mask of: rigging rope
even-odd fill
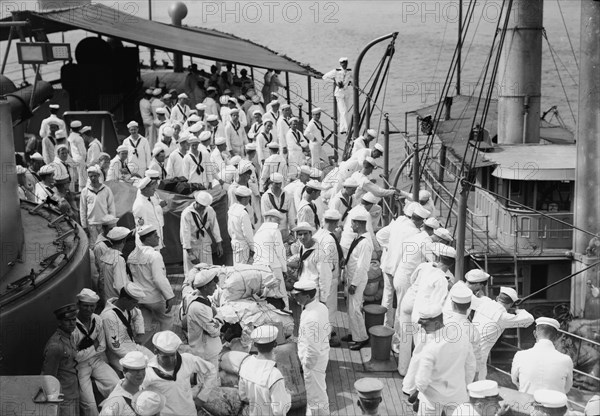
[[[579,66],[575,52],[570,36],[566,23],[562,9],[559,0],[557,0],[557,4],[559,9],[563,25],[564,25],[565,31],[570,45],[571,51],[573,55],[574,61],[577,68],[579,71]]]

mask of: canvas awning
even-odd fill
[[[170,52],[179,52],[185,55],[206,59],[240,64],[260,68],[266,68],[315,77],[322,77],[321,73],[308,66],[253,42],[214,30],[188,27],[178,27],[141,18],[101,4],[88,4],[66,9],[40,12],[24,11],[15,13],[16,20],[30,20],[30,28],[43,28],[46,34],[79,29],[107,36],[136,44]],[[4,27],[0,29],[0,40],[8,39],[9,29]]]

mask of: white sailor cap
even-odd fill
[[[322,109],[318,107],[314,108],[311,111],[312,114],[320,114],[322,111]]]
[[[426,190],[420,190],[419,193],[419,201],[426,201],[430,199],[431,198],[431,194],[430,191]]]
[[[558,330],[560,329],[560,325],[558,321],[556,319],[545,317],[540,317],[535,320],[536,325],[547,325],[552,327]]]
[[[188,142],[190,137],[190,136],[188,132],[182,132],[179,137],[177,141],[178,145],[179,143]]]
[[[282,174],[278,172],[275,172],[271,174],[269,178],[272,183],[283,183],[284,179],[283,175]]]
[[[162,98],[164,100],[170,100],[172,97],[173,96],[169,93],[165,94],[164,94]]]
[[[117,226],[110,230],[107,235],[107,238],[113,242],[122,240],[126,238],[130,233],[129,229],[125,227]]]
[[[276,209],[272,209],[267,211],[262,215],[266,218],[267,217],[275,217],[281,220],[282,220],[285,218],[283,213],[282,213]]]
[[[378,144],[375,144],[374,149],[378,150],[379,152],[384,153],[384,148],[380,143],[376,143]]]
[[[376,163],[375,159],[370,156],[368,156],[365,158],[365,162],[366,162],[375,168],[377,168],[380,166]]]
[[[124,287],[124,291],[131,297],[139,301],[145,298],[145,293],[142,287],[137,284],[132,282],[127,282]]]
[[[35,152],[34,154],[30,156],[30,159],[35,160],[43,160],[43,156],[38,152]]]
[[[466,285],[463,281],[458,281],[451,287],[450,294],[452,301],[458,304],[466,304],[471,302],[473,293]]]
[[[252,171],[253,165],[250,161],[246,160],[242,160],[239,162],[238,169],[238,174],[241,174],[239,175],[249,172],[247,171]]]
[[[148,177],[145,177],[143,178],[137,182],[136,187],[141,190],[147,187],[152,181],[152,179]]]
[[[188,126],[189,124],[190,123],[195,123],[201,121],[201,118],[196,114],[192,114],[187,118]]]
[[[480,269],[472,269],[465,274],[465,280],[471,283],[477,283],[486,281],[489,279],[490,275],[484,271]]]
[[[300,120],[299,118],[294,116],[295,117],[291,117],[289,120],[290,124],[292,122],[299,122]]]
[[[207,107],[206,105],[202,103],[199,103],[195,105],[195,108],[199,111],[204,111],[208,108]]]
[[[101,221],[102,223],[102,225],[114,225],[118,223],[119,218],[110,214],[108,214],[104,216]]]
[[[266,146],[270,149],[279,149],[280,147],[279,143],[273,141]]]
[[[508,296],[514,302],[516,302],[518,299],[518,295],[515,289],[507,287],[501,287],[500,289],[500,293],[502,293]]]
[[[145,173],[145,177],[149,178],[152,180],[156,180],[160,179],[160,173],[157,171],[152,169],[148,169]]]
[[[432,319],[442,315],[442,309],[441,305],[435,303],[431,303],[429,304],[423,305],[419,310],[419,314],[418,314],[420,319]]]
[[[439,221],[435,218],[433,217],[429,217],[424,221],[424,225],[434,230],[440,227],[440,225]]]
[[[366,377],[358,380],[354,383],[354,387],[358,394],[359,398],[366,399],[372,399],[381,397],[381,393],[384,387],[383,383],[379,379]]]
[[[563,393],[558,391],[546,389],[539,389],[534,392],[533,395],[536,404],[544,407],[553,409],[557,408],[566,407],[568,402],[567,396]]]
[[[215,122],[219,120],[218,116],[214,114],[211,114],[207,116],[206,119],[207,122]]]
[[[344,62],[348,62],[348,58],[346,57],[341,57],[340,59],[339,57],[339,61],[340,63]]]
[[[116,152],[119,153],[124,152],[128,152],[129,150],[128,146],[126,145],[121,145],[117,147]]]
[[[421,217],[422,219],[426,219],[430,217],[431,213],[419,204],[418,204],[414,206],[413,216]]]
[[[89,166],[86,171],[87,171],[88,174],[94,174],[99,175],[101,174],[101,170],[99,166],[97,165],[91,165],[93,166]]]
[[[252,115],[255,116],[260,115],[262,117],[263,114],[261,110],[257,110],[253,111]]]
[[[257,95],[253,95],[251,99],[253,103],[255,103],[256,104],[260,102],[260,97]]]
[[[157,142],[152,152],[152,157],[156,157],[159,153],[164,152],[168,149],[166,145],[162,143],[159,142],[158,144]]]
[[[434,234],[440,238],[448,242],[454,241],[453,240],[453,238],[451,234],[447,229],[440,227],[434,230]]]
[[[50,104],[49,107],[51,109],[58,109],[61,107],[57,104]]]
[[[257,146],[256,143],[249,143],[245,145],[245,150],[248,151],[255,151],[257,150]]]
[[[216,91],[218,91],[215,89],[217,88],[213,86],[209,86],[207,89],[207,92]]]
[[[357,188],[358,187],[358,183],[354,178],[350,177],[343,182],[343,187],[353,188]]]
[[[137,232],[139,236],[144,236],[157,231],[157,230],[156,226],[152,225],[143,225],[139,228],[138,228]]]
[[[373,194],[370,192],[368,192],[362,196],[362,200],[366,202],[374,204],[378,204],[381,199],[382,198],[377,197]]]
[[[291,105],[289,103],[285,103],[283,104],[282,104],[280,108],[282,109],[280,110],[291,109]]]
[[[144,370],[147,366],[148,360],[144,354],[140,351],[132,351],[127,353],[124,357],[119,360],[119,362],[123,368],[126,368],[132,370]]]
[[[143,390],[136,393],[133,397],[131,402],[134,411],[140,416],[154,416],[160,413],[164,408],[166,403],[165,397],[160,393],[149,390]]]
[[[236,196],[245,197],[250,197],[252,194],[252,192],[248,187],[244,186],[240,186],[236,187],[234,192]]]
[[[155,96],[159,96],[162,92],[161,88],[154,88],[152,94]]]
[[[221,136],[215,138],[215,145],[217,146],[226,144],[226,138]],[[209,139],[211,136],[210,132],[206,132],[209,134]]]
[[[162,131],[162,135],[166,137],[172,137],[174,133],[174,131],[173,127],[170,126],[166,126]]]
[[[270,325],[262,325],[262,326],[255,328],[252,332],[250,336],[253,342],[257,344],[267,344],[272,342],[276,340],[278,335],[278,328],[274,326]]]
[[[223,106],[225,106],[227,105],[229,101],[229,97],[226,95],[222,95],[219,99],[219,103]]]
[[[452,258],[456,258],[456,250],[453,248],[447,245],[440,243],[432,243],[430,247],[433,253],[438,256],[442,256]]]
[[[89,126],[85,126],[80,129],[80,133],[83,134],[91,131],[93,129]]]
[[[239,109],[235,108],[232,108],[229,112],[230,115],[237,114],[239,114]],[[234,98],[233,100],[235,100]]]
[[[475,398],[480,398],[495,397],[499,395],[499,390],[497,382],[492,380],[481,380],[468,384],[467,387],[468,393],[470,397]]]
[[[174,354],[182,343],[181,339],[173,332],[169,330],[165,330],[157,333],[152,337],[152,342],[155,347],[161,352],[167,354]]]
[[[368,221],[370,216],[367,210],[363,207],[358,206],[357,209],[353,210],[350,214],[350,219],[356,221]]]
[[[316,288],[316,283],[312,280],[302,280],[294,283],[292,293],[297,292],[295,293],[308,291],[317,289]]]
[[[276,99],[272,100],[269,104],[272,106],[280,106],[281,103]]]
[[[70,125],[71,128],[80,128],[82,125],[81,121],[77,120],[75,120],[71,122]]]
[[[188,143],[193,144],[199,144],[200,142],[200,140],[195,134],[191,133],[190,132],[190,136],[188,138]]]
[[[213,197],[212,196],[209,192],[205,191],[200,191],[196,193],[194,197],[196,202],[201,205],[206,207],[211,205],[213,201]]]
[[[17,175],[21,175],[27,173],[27,169],[24,167],[20,165],[16,165],[16,173]]]
[[[211,139],[212,137],[212,135],[210,131],[204,131],[200,133],[198,137],[201,142],[203,142]]]
[[[320,191],[323,190],[322,184],[319,181],[315,180],[310,180],[306,183],[306,187],[312,189]]]
[[[242,160],[241,156],[237,155],[236,155],[232,157],[231,158],[228,163],[231,165],[235,166],[239,165],[239,164]]]
[[[127,127],[128,129],[133,127],[137,127],[140,125],[135,121],[130,121],[127,125]]]
[[[201,269],[196,267],[192,270],[196,271],[193,281],[193,288],[199,288],[203,287],[215,279],[216,274],[212,271],[205,268]],[[200,265],[195,265],[198,266]]]
[[[39,170],[39,175],[47,175],[54,174],[55,170],[53,166],[51,165],[43,165]]]
[[[323,173],[320,169],[314,167],[312,167],[309,175],[311,179],[320,179]]]
[[[94,304],[98,302],[100,298],[99,297],[94,291],[88,288],[84,288],[76,295],[77,299],[81,302]]]
[[[368,129],[365,133],[371,137],[375,138],[377,135],[377,131],[373,129]]]
[[[203,127],[203,123],[199,121],[189,127],[188,130],[191,133],[196,133],[201,131]]]
[[[165,115],[167,114],[167,110],[166,107],[159,107],[155,109],[156,114]]]
[[[339,220],[341,219],[341,215],[339,211],[335,209],[328,209],[324,212],[323,217],[324,219],[329,220]]]
[[[186,93],[182,93],[178,95],[177,98],[180,99],[185,99],[189,98],[187,94]]]
[[[311,172],[311,167],[307,165],[302,165],[300,168],[300,172],[301,174],[305,174],[310,176]]]
[[[307,222],[299,222],[296,227],[294,227],[292,231],[295,232],[310,231],[308,232],[314,233],[315,231],[314,227],[309,223]]]
[[[66,131],[61,129],[55,132],[55,137],[56,139],[65,138],[67,137]]]

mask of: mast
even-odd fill
[[[456,90],[456,94],[458,97],[461,93],[461,63],[462,43],[463,21],[463,7],[462,0],[459,0],[458,3],[459,10],[458,19],[458,43],[457,66],[457,71]]]
[[[581,0],[581,7],[579,102],[577,129],[577,155],[574,210],[574,223],[577,228],[594,233],[598,236],[600,230],[600,163],[600,52],[600,1],[588,0]],[[572,312],[577,315],[581,315],[585,308],[586,295],[588,291],[586,283],[590,278],[594,284],[598,285],[598,269],[594,270],[589,270],[579,278],[572,280],[571,297]],[[592,236],[574,229],[573,244],[575,254],[572,268],[577,271],[596,261],[600,249],[596,248],[596,256],[586,255],[586,250]]]
[[[506,39],[504,43],[498,72],[501,77],[498,104],[498,144],[539,143],[541,92],[542,46],[543,16],[543,0],[514,0],[512,8],[512,15],[508,23]]]

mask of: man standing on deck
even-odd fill
[[[105,361],[104,354],[106,347],[106,340],[101,318],[93,313],[100,298],[94,291],[84,288],[77,296],[79,309],[74,333],[74,340],[77,346],[77,373],[79,382],[81,411],[83,416],[98,415],[97,406],[94,396],[92,384],[92,378],[101,394],[106,398],[119,381],[117,374]]]
[[[290,120],[292,116],[292,112],[290,104],[286,103],[281,106],[281,114],[278,118],[276,127],[277,131],[277,135],[280,146],[281,155],[288,155],[287,138],[287,134],[290,129]],[[274,117],[274,113],[279,106],[279,104],[273,104],[273,108],[271,114],[272,117]],[[286,158],[287,160],[287,156],[283,156]]]
[[[113,192],[106,186],[99,182],[100,172],[100,168],[95,165],[88,168],[87,172],[89,179],[89,184],[81,191],[80,200],[80,221],[89,238],[90,246],[93,246],[102,230],[102,222],[106,215],[116,216],[116,213]]]
[[[329,323],[327,307],[317,298],[317,287],[314,281],[308,280],[303,280],[295,283],[292,293],[296,302],[304,307],[300,319],[298,341],[298,354],[303,370],[306,392],[308,410],[312,416],[330,415],[326,382],[326,370],[329,359],[330,348],[329,343],[331,328]]]
[[[51,104],[47,107],[49,107],[50,116],[42,120],[40,127],[39,136],[43,138],[48,136],[50,133],[50,124],[54,124],[58,125],[58,130],[66,131],[66,125],[64,121],[57,115],[60,108],[59,104]]]
[[[127,162],[129,151],[129,147],[123,144],[117,147],[115,156],[110,162],[110,164],[106,178],[107,181],[125,181],[130,182],[132,175],[132,173],[128,166]]]
[[[358,183],[358,186],[355,195],[354,204],[357,205],[361,197],[368,192],[380,198],[390,197],[399,191],[394,188],[385,189],[370,181],[369,177],[378,166],[376,161],[371,157],[366,157],[361,171],[353,173],[351,177]]]
[[[234,265],[239,264],[251,264],[251,260],[254,255],[254,234],[250,218],[247,207],[253,192],[246,186],[240,185],[235,187],[234,194],[237,201],[230,205],[228,212],[228,232],[231,237],[231,244],[233,252],[233,257]]]
[[[177,142],[178,146],[177,150],[172,152],[169,156],[166,164],[167,178],[171,179],[176,178],[181,178],[185,179],[185,171],[184,158],[187,153],[189,149],[189,139],[188,134],[182,132]]]
[[[320,228],[322,212],[318,212],[317,207],[314,201],[319,197],[322,189],[321,184],[315,180],[310,180],[306,185],[304,194],[302,200],[298,206],[296,219],[298,224],[302,222],[306,222],[316,229]]]
[[[48,340],[44,348],[42,368],[41,375],[51,375],[58,379],[63,396],[63,400],[59,405],[58,411],[60,416],[79,416],[79,390],[76,366],[77,346],[72,335],[76,327],[78,309],[75,304],[67,304],[53,311],[58,322],[58,328],[54,334]]]
[[[264,166],[265,161],[271,153],[268,146],[272,143],[278,144],[278,142],[273,140],[274,138],[272,131],[274,124],[274,120],[270,117],[265,117],[261,123],[261,127],[253,138],[257,146],[257,156],[261,166]],[[279,146],[276,148],[279,149]]]
[[[130,135],[122,143],[128,147],[128,167],[132,174],[137,174],[142,178],[151,160],[151,150],[147,139],[138,133],[138,122],[132,121],[127,124]]]
[[[265,213],[274,209],[281,213],[283,218],[279,222],[279,228],[283,241],[287,241],[289,236],[289,230],[294,227],[295,221],[295,217],[292,210],[292,202],[289,197],[282,189],[284,178],[281,173],[276,172],[271,175],[269,181],[269,189],[261,196],[261,212]]]
[[[76,166],[78,185],[78,190],[80,191],[85,188],[87,180],[86,167],[86,163],[87,151],[84,140],[80,134],[80,129],[82,128],[82,124],[79,120],[75,120],[70,123],[71,131],[67,139],[70,147],[70,151],[74,162],[75,162]]]
[[[372,129],[367,129],[365,136],[360,136],[354,139],[352,149],[352,156],[358,156],[361,150],[369,148],[370,142],[374,140],[377,136],[376,130]]]
[[[127,262],[130,269],[133,281],[141,287],[144,292],[144,298],[140,300],[140,309],[144,317],[146,340],[158,331],[163,331],[171,327],[173,318],[171,312],[175,295],[168,279],[162,255],[155,248],[159,243],[159,236],[155,226],[147,225],[138,229],[141,245],[137,245],[128,257]]]
[[[533,316],[528,312],[522,309],[516,309],[516,314],[509,313],[508,309],[512,308],[514,304],[518,299],[517,291],[512,288],[501,287],[500,292],[495,301],[483,301],[474,311],[470,316],[474,325],[479,329],[481,336],[481,363],[478,364],[479,371],[478,376],[478,380],[482,380],[486,379],[487,373],[487,359],[492,347],[500,337],[505,329],[510,328],[524,328],[530,326],[534,321]]]
[[[137,416],[132,407],[132,400],[135,394],[139,392],[144,379],[148,360],[143,353],[137,351],[133,351],[126,354],[119,362],[122,367],[123,377],[103,404],[102,410],[99,416]]]
[[[207,96],[202,103],[206,106],[205,112],[206,116],[213,115],[218,117],[220,112],[219,106],[215,99],[217,92],[216,88],[213,86],[209,86],[207,89]]]
[[[314,108],[311,113],[312,117],[304,131],[304,137],[308,140],[311,157],[311,166],[313,167],[320,168],[321,158],[321,149],[322,143],[325,138],[324,130],[321,122],[320,121],[322,109],[318,108]]]
[[[329,201],[329,209],[334,209],[341,213],[341,219],[342,223],[344,223],[349,212],[353,206],[353,195],[354,195],[359,184],[353,179],[348,177],[343,183],[343,189],[339,192],[334,195]]]
[[[45,164],[51,164],[56,154],[55,149],[57,144],[56,133],[60,130],[58,121],[51,119],[48,123],[48,127],[44,130],[48,130],[48,134],[42,137],[42,153]]]
[[[343,57],[339,59],[340,67],[330,71],[323,76],[323,80],[331,81],[335,81],[335,89],[334,93],[338,106],[338,111],[339,115],[338,119],[339,129],[341,134],[346,134],[348,130],[348,126],[351,118],[350,110],[352,105],[353,92],[352,81],[352,74],[351,69],[348,68],[348,57]]]
[[[139,108],[144,128],[144,134],[148,139],[151,144],[156,143],[156,138],[153,134],[152,131],[154,119],[151,102],[152,94],[153,90],[149,88],[145,90],[144,96],[140,99],[139,104]]]
[[[287,164],[284,158],[279,153],[280,145],[275,141],[271,141],[267,146],[268,150],[270,154],[264,161],[260,175],[259,186],[260,191],[262,192],[266,191],[269,179],[275,172],[281,175],[283,180],[282,184],[286,182],[287,168]],[[261,136],[266,133],[264,131],[259,134],[259,143],[261,140]],[[265,122],[265,126],[269,126],[273,124],[269,121]],[[293,195],[289,195],[291,204],[293,204]],[[265,127],[266,130],[269,127]]]
[[[161,200],[156,194],[156,190],[158,186],[158,180],[159,174],[155,171],[147,171],[145,177],[139,181],[137,185],[138,189],[137,195],[133,205],[132,210],[136,223],[137,228],[148,225],[152,225],[156,228],[159,239],[157,250],[163,249],[164,245],[163,230],[164,224],[163,207],[166,206],[166,202]]]
[[[178,95],[178,102],[173,108],[171,112],[170,120],[173,122],[178,122],[184,124],[190,115],[190,108],[187,104],[188,98],[187,94],[182,93]]]

